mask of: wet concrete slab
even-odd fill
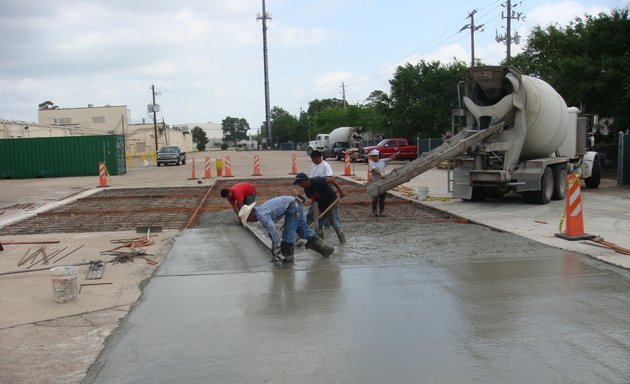
[[[620,383],[630,381],[630,331],[627,325],[630,309],[627,303],[630,287],[627,272],[576,254],[475,225],[442,224],[435,226],[399,225],[395,233],[399,239],[394,253],[390,251],[386,228],[392,224],[346,226],[349,244],[338,248],[330,259],[323,259],[309,250],[297,250],[295,264],[283,266],[270,262],[269,252],[237,225],[224,225],[184,231],[129,316],[109,339],[105,350],[89,371],[85,383],[211,382],[216,383],[309,383],[335,382],[358,383],[465,382],[469,383],[596,382]],[[383,234],[377,242],[369,237],[370,232]]]

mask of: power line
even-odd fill
[[[398,63],[406,61],[416,55],[421,56],[430,52],[441,46],[451,44],[463,39],[464,37],[460,35],[461,30],[459,29],[462,23],[468,19],[467,17],[460,20],[435,38],[427,42],[411,53],[396,62]],[[496,0],[480,8],[478,12],[485,10],[487,11],[480,15],[478,19],[485,24],[498,18],[499,16],[494,13],[496,9],[503,0]],[[391,67],[381,69],[370,74],[364,80],[351,82],[346,84],[348,86],[362,84],[382,77],[391,75]],[[489,19],[485,18],[494,14],[494,16]],[[448,33],[449,35],[445,37]]]

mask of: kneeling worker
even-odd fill
[[[240,209],[245,205],[249,205],[255,202],[256,194],[256,188],[254,184],[248,183],[237,183],[228,189],[226,188],[222,189],[220,193],[222,197],[227,199],[230,204],[237,215],[238,216]]]
[[[304,219],[302,204],[293,196],[279,196],[273,198],[258,206],[254,203],[250,205],[244,205],[239,212],[239,218],[244,226],[246,221],[254,222],[258,221],[267,232],[272,242],[272,253],[278,255],[280,251],[287,262],[292,262],[294,258],[294,240],[296,235],[303,239],[307,240],[306,248],[311,249],[318,253],[324,257],[328,257],[334,252],[334,247],[326,244],[313,232]],[[279,235],[275,225],[284,216],[284,224],[282,236]]]

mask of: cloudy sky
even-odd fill
[[[262,14],[262,0],[82,0],[2,0],[0,11],[0,119],[36,122],[38,105],[48,99],[62,108],[113,105],[127,105],[133,123],[141,122],[151,101],[151,84],[159,91],[156,102],[162,106],[159,118],[170,124],[220,122],[227,116],[245,118],[252,128],[258,128],[265,118],[262,22],[256,18]],[[362,103],[373,90],[389,91],[389,81],[397,65],[422,59],[449,62],[455,58],[470,63],[470,30],[459,31],[470,22],[469,13],[476,9],[475,24],[485,26],[475,34],[475,57],[489,64],[497,64],[505,55],[505,45],[495,41],[495,34],[505,34],[504,0],[452,0],[440,1],[396,0],[266,0],[266,9],[271,18],[267,24],[268,57],[271,105],[280,107],[297,116],[313,99],[342,98],[343,89],[349,103]],[[628,7],[629,0],[578,0],[572,1],[512,0],[521,19],[512,21],[512,29],[525,39],[533,26],[554,23],[564,25],[575,17]],[[522,44],[511,48],[514,55],[522,48]]]

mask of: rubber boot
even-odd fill
[[[282,242],[281,245],[281,253],[285,258],[284,262],[293,262],[294,258],[294,245],[292,244]]]
[[[380,202],[379,200],[379,217],[385,217],[384,210],[384,205],[385,207],[384,201]]]
[[[324,257],[329,257],[334,251],[334,247],[328,245],[324,243],[321,239],[316,236],[311,237],[306,244],[306,249],[311,249],[318,253]]]
[[[338,237],[340,244],[345,244],[346,242],[346,240],[344,232],[341,230],[337,230],[336,233]]]

